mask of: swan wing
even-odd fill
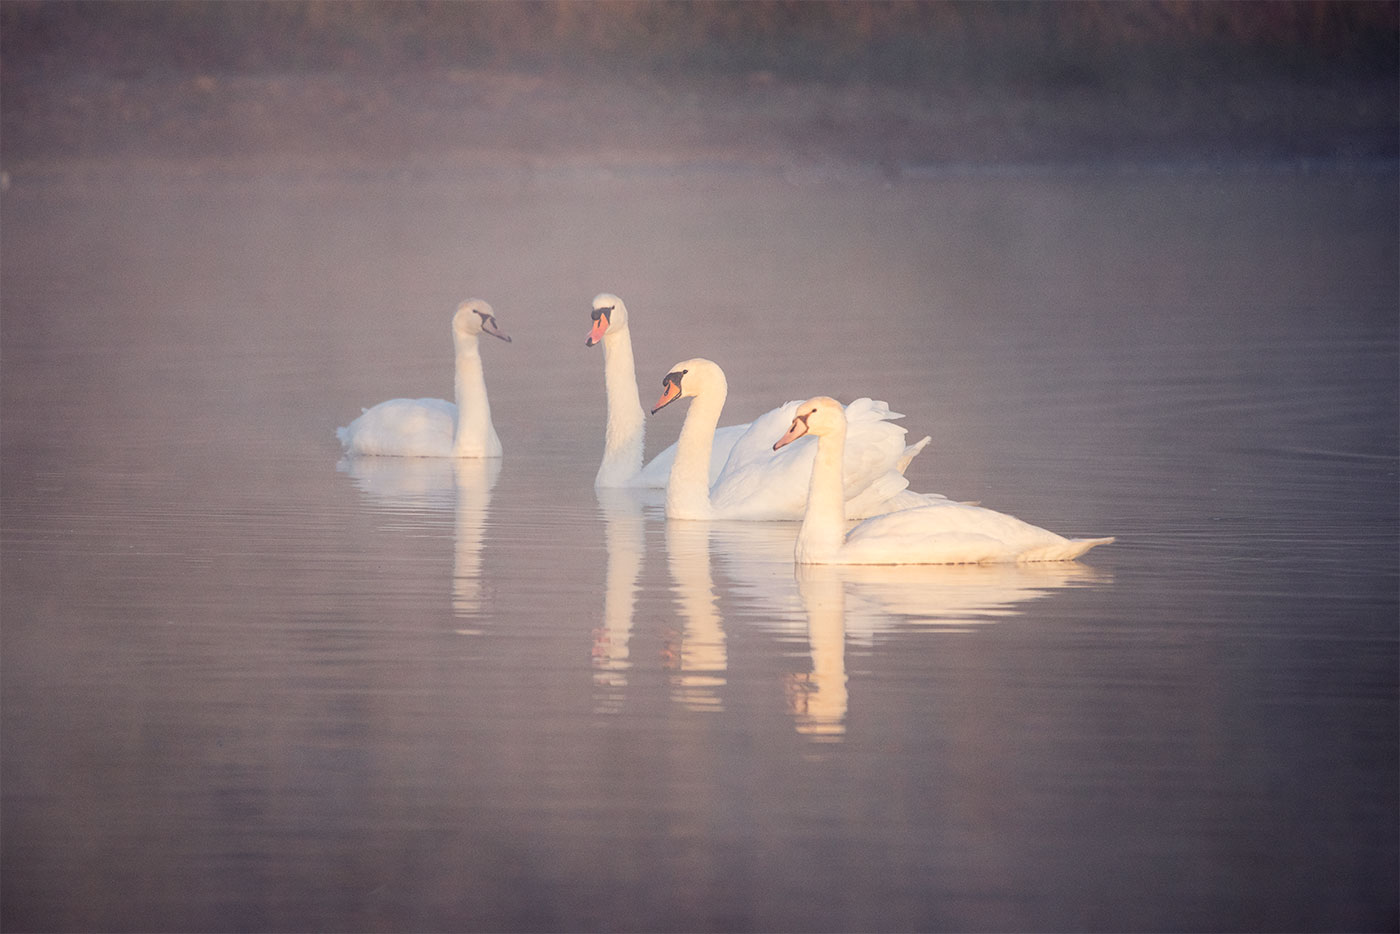
[[[843,462],[844,491],[848,503],[879,480],[889,489],[886,497],[908,487],[898,464],[905,453],[906,429],[889,421],[904,416],[890,411],[886,403],[861,397],[846,407],[847,433]]]
[[[905,472],[912,461],[931,441],[931,436],[926,436],[914,444],[907,446],[896,465],[896,469],[901,473]]]
[[[762,414],[749,423],[747,430],[730,445],[730,450],[719,475],[712,482],[712,494],[714,487],[727,472],[745,470],[774,461],[782,452],[774,452],[772,446],[788,430],[801,400],[793,400]],[[795,447],[800,441],[789,447]]]
[[[852,502],[847,503],[847,518],[860,518],[925,506],[954,502],[944,495],[935,493],[921,493],[907,489],[903,489],[872,505],[877,511],[868,512],[863,516],[852,511]]]
[[[788,429],[800,402],[791,401],[756,418],[734,445],[718,479],[711,485],[710,498],[716,517],[751,519],[797,519],[803,516],[816,448],[816,437],[803,437],[775,452],[771,447]],[[847,406],[848,431],[843,466],[847,501],[858,500],[855,515],[870,515],[888,511],[880,504],[904,490],[908,483],[896,467],[905,452],[905,430],[889,421],[903,416],[891,411],[886,403],[862,397]]]
[[[815,454],[815,438],[803,438],[777,451],[773,451],[773,443],[785,433],[795,415],[799,401],[793,400],[762,414],[751,422],[749,428],[734,444],[719,476],[710,487],[710,502],[716,518],[760,520],[781,520],[799,518],[805,509],[807,487]]]
[[[886,402],[861,397],[846,407],[848,430],[844,467],[847,478],[848,495],[868,482],[876,464],[884,464],[897,445],[898,454],[903,454],[905,429],[887,423],[903,416],[890,410]],[[801,400],[792,400],[763,414],[750,423],[750,429],[733,445],[725,470],[741,470],[786,456],[785,451],[807,451],[807,463],[815,456],[815,437],[801,438],[776,453],[771,447],[789,428]],[[911,461],[917,450],[909,454]]]
[[[925,505],[924,500],[920,498],[915,499],[906,497],[908,481],[899,471],[891,469],[876,477],[859,492],[846,500],[844,513],[847,519],[861,519],[884,514],[915,505]],[[918,493],[911,496],[918,497]]]

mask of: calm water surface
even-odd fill
[[[1365,171],[1003,175],[889,180],[734,172],[503,172],[464,177],[90,175],[16,181],[3,198],[3,839],[5,929],[582,930],[1395,929],[1397,911],[1397,174],[1386,167]],[[1070,535],[1118,535],[1080,563],[1053,567],[793,570],[794,523],[666,523],[657,496],[593,493],[604,415],[600,351],[584,347],[590,296],[605,289],[629,301],[645,404],[675,360],[708,355],[727,369],[730,421],[812,393],[885,398],[933,443],[908,471],[915,488],[978,501]],[[491,300],[515,342],[482,347],[503,462],[343,461],[332,433],[365,406],[394,396],[451,395],[450,313],[471,294]],[[649,419],[649,453],[675,438],[683,414],[673,406]]]

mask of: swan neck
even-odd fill
[[[456,360],[455,367],[455,401],[457,409],[457,420],[452,451],[455,456],[497,456],[502,452],[492,422],[477,337],[472,335],[455,337]]]
[[[715,431],[727,396],[727,386],[721,383],[693,397],[676,444],[676,451],[667,487],[666,513],[669,518],[709,519],[711,513],[709,490],[709,467]]]
[[[806,509],[796,544],[796,558],[799,563],[822,563],[834,557],[844,542],[845,528],[843,469],[845,430],[843,425],[838,431],[818,436],[816,454],[813,462]]]
[[[594,484],[600,486],[621,485],[641,471],[643,459],[645,416],[640,400],[630,336],[624,331],[606,334],[603,341],[605,391],[607,406],[604,455]]]

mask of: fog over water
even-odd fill
[[[592,148],[569,156],[418,150],[402,163],[353,148],[334,158],[309,131],[308,154],[147,151],[115,157],[6,150],[0,208],[0,675],[1,922],[7,930],[863,930],[1394,929],[1397,919],[1397,617],[1400,430],[1400,173],[1386,152],[990,161],[690,148]],[[801,569],[791,559],[797,523],[667,522],[660,493],[594,492],[605,418],[601,350],[584,346],[592,296],[603,290],[627,300],[644,406],[675,361],[708,356],[726,370],[726,424],[814,394],[887,399],[914,438],[934,438],[908,469],[911,486],[1013,514],[1066,535],[1118,537],[1077,562],[1049,566]],[[451,312],[468,296],[488,299],[510,341],[481,345],[494,422],[506,453],[499,461],[344,457],[333,431],[379,400],[452,394]],[[685,412],[681,402],[647,417],[647,456],[675,440]]]

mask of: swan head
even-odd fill
[[[621,299],[610,293],[601,293],[592,300],[592,319],[593,323],[586,341],[586,346],[593,346],[601,342],[605,335],[625,330],[627,326],[627,310]]]
[[[481,333],[485,333],[510,343],[511,338],[499,329],[492,307],[485,301],[478,299],[471,299],[460,304],[454,314],[453,323],[454,334],[459,337],[475,337]]]
[[[651,409],[652,414],[679,398],[696,396],[718,387],[727,391],[726,379],[720,367],[712,361],[701,358],[694,358],[674,365],[662,381],[663,392],[656,405]]]
[[[821,396],[813,398],[799,404],[794,418],[788,431],[773,445],[773,449],[777,450],[807,434],[818,436],[834,434],[845,430],[846,418],[843,406],[836,400],[830,397]]]

